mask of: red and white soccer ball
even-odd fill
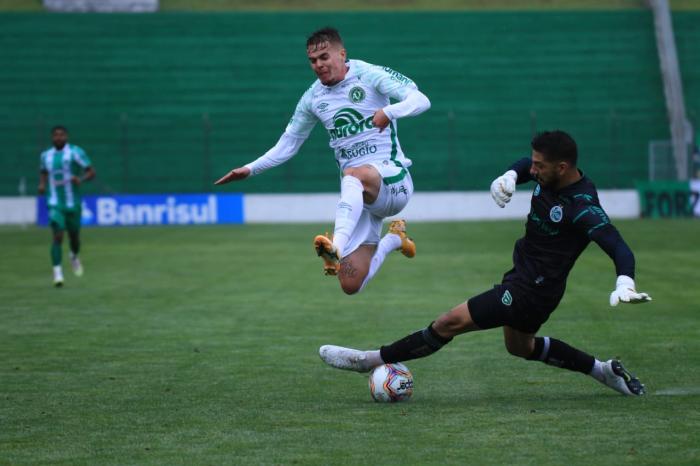
[[[414,386],[412,374],[406,366],[400,363],[393,363],[375,367],[370,373],[369,378],[369,386],[371,395],[374,400],[378,402],[395,402],[408,400],[412,396]]]

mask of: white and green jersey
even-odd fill
[[[41,153],[40,169],[48,174],[47,206],[67,209],[80,208],[80,201],[79,188],[71,183],[71,176],[80,176],[83,170],[91,165],[90,160],[82,148],[74,145],[67,144],[60,150],[51,148]]]
[[[349,60],[347,73],[342,81],[332,86],[325,86],[318,80],[306,91],[298,103],[291,119],[277,144],[257,159],[245,165],[251,171],[251,175],[256,175],[285,162],[295,155],[318,121],[322,123],[330,138],[329,146],[334,150],[337,163],[341,170],[370,163],[390,161],[396,166],[404,169],[410,167],[412,163],[403,153],[397,135],[396,120],[403,117],[417,115],[430,108],[430,101],[419,90],[412,80],[389,68],[377,66],[358,60]],[[374,114],[380,108],[391,121],[389,127],[382,131],[374,127],[372,122]],[[400,102],[391,104],[390,98]]]
[[[374,113],[390,104],[390,98],[401,101],[405,99],[409,92],[418,88],[413,81],[392,69],[371,64],[358,60],[349,60],[347,73],[343,81],[331,87],[325,86],[318,80],[305,92],[298,104],[286,131],[294,136],[307,138],[317,120],[322,123],[330,138],[329,146],[334,150],[336,159],[341,169],[361,165],[371,161],[394,160],[407,168],[412,162],[403,154],[397,135],[396,121],[392,121],[389,127],[381,133],[371,124]]]

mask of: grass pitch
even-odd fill
[[[321,261],[312,253],[311,238],[327,225],[85,229],[83,235],[86,276],[77,280],[67,271],[65,289],[51,288],[48,230],[1,228],[0,307],[0,464],[614,464],[700,464],[700,342],[698,277],[700,224],[696,221],[629,221],[616,223],[636,254],[638,288],[654,296],[651,304],[610,308],[606,301],[616,279],[612,262],[593,244],[574,267],[565,299],[540,333],[559,338],[603,358],[618,356],[647,384],[648,397],[627,399],[584,376],[508,356],[499,329],[459,337],[433,357],[407,363],[417,383],[412,401],[393,405],[376,404],[370,399],[365,376],[326,368],[317,355],[318,346],[327,343],[373,348],[425,326],[440,313],[493,285],[510,265],[513,241],[523,233],[522,222],[431,224],[409,225],[419,249],[415,260],[394,254],[363,294],[345,297],[335,280],[321,275]]]

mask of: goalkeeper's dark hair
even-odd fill
[[[68,131],[66,127],[62,125],[56,125],[52,127],[50,133],[52,134],[57,131],[62,131],[66,133],[68,133]]]
[[[318,46],[322,44],[327,42],[334,45],[338,45],[343,46],[343,42],[341,37],[337,29],[330,27],[325,27],[312,33],[307,39],[306,44],[307,48],[311,46]]]
[[[566,162],[573,166],[577,165],[578,152],[576,143],[572,137],[564,131],[557,130],[547,131],[538,133],[532,140],[531,145],[532,149],[544,155],[546,160],[554,162]]]

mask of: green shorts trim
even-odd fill
[[[390,177],[384,178],[383,179],[383,183],[387,185],[390,185],[400,181],[404,179],[408,172],[405,168],[402,168],[400,172],[396,175]]]

